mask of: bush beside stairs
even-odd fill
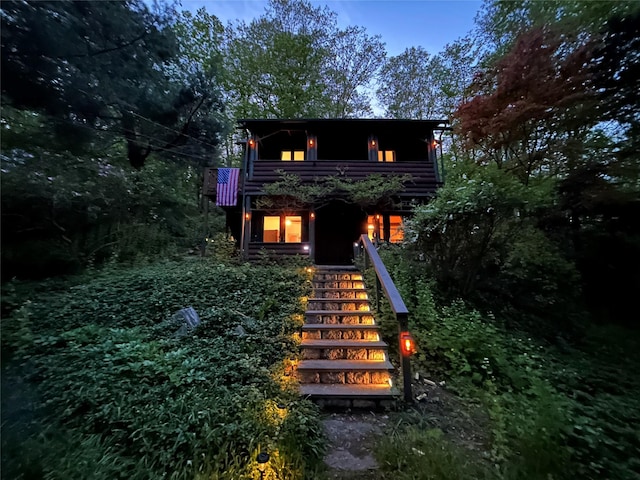
[[[381,340],[361,274],[352,267],[317,267],[314,274],[312,296],[308,301],[301,343],[302,359],[298,365],[297,371],[301,394],[311,398],[339,406],[346,402],[354,406],[367,406],[371,403],[394,399],[395,392],[391,387],[391,374],[393,367],[388,358],[387,344]]]

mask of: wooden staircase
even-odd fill
[[[345,401],[354,406],[367,406],[372,402],[378,403],[382,400],[390,400],[394,398],[391,386],[391,374],[393,367],[388,359],[387,344],[381,340],[361,274],[351,267],[317,267],[313,280],[313,295],[308,300],[305,323],[302,328],[302,360],[298,363],[297,371],[301,393],[313,399],[340,405]]]

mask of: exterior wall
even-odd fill
[[[355,180],[362,180],[372,174],[410,174],[412,178],[405,186],[405,190],[398,195],[402,197],[417,198],[421,197],[427,198],[432,196],[439,184],[437,180],[434,165],[430,162],[421,162],[391,163],[360,161],[317,161],[289,162],[258,160],[252,165],[252,173],[246,178],[244,187],[246,195],[259,195],[263,193],[263,185],[274,182],[280,179],[279,170],[299,176],[304,184],[313,183],[314,179],[334,175],[340,175]]]
[[[411,178],[405,185],[405,189],[397,195],[398,206],[390,210],[361,212],[366,215],[379,215],[382,220],[376,232],[377,237],[385,239],[389,234],[389,215],[407,215],[411,200],[426,201],[433,196],[440,183],[436,165],[437,145],[434,141],[434,128],[441,128],[437,121],[351,120],[248,120],[239,122],[250,132],[245,147],[242,181],[240,186],[242,198],[242,250],[245,258],[256,259],[263,255],[262,251],[274,256],[303,255],[315,260],[316,238],[323,243],[317,248],[332,244],[335,239],[326,236],[324,230],[333,231],[337,229],[335,221],[326,222],[326,211],[322,210],[323,227],[316,232],[315,211],[286,212],[290,215],[299,215],[303,218],[301,242],[285,242],[281,233],[279,242],[264,242],[263,216],[276,214],[255,209],[255,200],[264,194],[264,185],[281,180],[281,172],[298,175],[303,184],[311,184],[319,178],[331,176],[341,176],[355,181],[363,180],[371,174],[392,175],[410,174]],[[392,161],[378,161],[380,151],[384,160],[388,151],[393,151]],[[356,227],[366,234],[368,226],[364,223]],[[347,220],[341,228],[351,228],[356,225]],[[339,209],[332,214],[341,215]]]

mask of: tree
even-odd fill
[[[172,9],[151,11],[143,1],[132,0],[124,2],[28,2],[8,1],[2,3],[2,91],[4,99],[17,108],[30,109],[48,114],[59,126],[59,136],[66,136],[74,142],[87,135],[77,136],[77,131],[119,132],[126,143],[128,160],[133,167],[141,169],[151,152],[179,152],[194,159],[216,148],[218,124],[208,115],[220,107],[214,86],[215,80],[210,73],[194,67],[187,57],[182,59],[174,31],[170,27]]]
[[[503,56],[512,46],[518,36],[531,29],[546,26],[553,26],[564,33],[566,41],[578,43],[592,35],[600,33],[604,28],[609,18],[613,16],[625,16],[638,8],[638,3],[633,0],[621,0],[614,2],[597,2],[585,0],[549,0],[544,2],[533,0],[508,1],[504,0],[485,0],[476,19],[477,26],[474,37],[476,44],[483,49],[483,63],[487,65]]]
[[[601,121],[615,122],[623,139],[621,147],[621,154],[625,157],[635,157],[640,146],[640,111],[638,107],[637,94],[640,89],[640,7],[633,13],[625,15],[615,15],[611,17],[604,29],[602,37],[594,55],[597,60],[592,66],[595,78],[594,82],[598,92],[598,107],[597,112]]]
[[[384,46],[378,37],[369,37],[361,27],[349,27],[343,30],[337,27],[336,14],[327,8],[316,8],[304,0],[271,0],[263,16],[248,23],[242,22],[228,29],[225,53],[225,83],[230,107],[238,118],[328,118],[365,115],[370,113],[369,100],[366,91],[373,80],[377,66],[384,55]]]
[[[537,178],[534,185],[524,186],[517,178],[494,165],[478,166],[468,162],[460,162],[451,168],[449,180],[438,192],[437,197],[430,203],[415,207],[412,217],[405,223],[405,241],[410,250],[415,252],[438,283],[439,290],[447,298],[462,298],[480,308],[501,314],[516,326],[530,328],[555,336],[561,328],[569,327],[578,310],[571,311],[581,299],[577,273],[573,262],[564,256],[559,244],[537,227],[537,217],[554,203],[555,179]]]
[[[437,68],[436,59],[421,47],[410,47],[398,56],[392,57],[385,62],[379,73],[377,95],[379,102],[385,110],[385,115],[392,118],[425,119],[433,119],[436,112],[438,93],[435,78],[435,72]]]
[[[465,37],[446,45],[443,51],[436,56],[433,63],[435,68],[433,75],[436,88],[436,108],[437,116],[453,120],[453,115],[458,106],[470,98],[470,87],[478,67],[477,63],[478,49],[470,37]]]
[[[588,108],[593,96],[590,86],[591,76],[586,66],[592,57],[593,45],[587,43],[572,51],[563,53],[563,38],[558,32],[537,28],[520,36],[510,51],[493,67],[488,68],[476,77],[473,87],[476,93],[474,97],[460,106],[456,113],[458,132],[466,138],[468,147],[479,149],[478,162],[493,162],[497,165],[513,172],[523,183],[527,183],[532,175],[544,172],[557,174],[569,152],[563,150],[568,138],[584,135],[593,124],[593,120],[586,120],[580,113]]]
[[[329,52],[324,70],[324,76],[330,107],[328,114],[330,118],[366,117],[372,114],[369,95],[366,90],[374,78],[385,57],[385,48],[379,36],[370,37],[363,27],[350,27],[337,31],[330,35]]]

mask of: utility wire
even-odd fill
[[[131,114],[144,120],[173,132],[191,139],[195,141],[211,147],[217,150],[217,147],[207,142],[198,139],[194,137],[174,129],[161,124],[157,122],[132,111],[130,111]]]
[[[155,150],[165,151],[173,154],[191,158],[205,162],[208,162],[210,159],[206,157],[199,156],[177,151],[175,150],[169,149],[149,143],[148,145]],[[121,136],[113,131],[100,129],[84,124],[71,121],[72,120],[62,119],[63,121],[72,125],[76,126],[96,132],[103,133],[121,138]],[[162,142],[162,140],[142,134],[137,134],[141,137],[156,141]]]
[[[214,146],[214,145],[184,133],[161,124],[139,114],[132,111],[128,111],[133,115],[161,127],[178,134],[184,136],[204,145],[217,149],[218,147]],[[93,97],[93,95],[79,87],[69,85],[68,88],[84,94],[88,96]],[[58,81],[45,73],[38,71],[41,76],[47,78],[51,81]],[[153,147],[162,150],[169,151],[168,149],[164,149],[160,147]],[[156,139],[155,140],[163,142],[162,140]],[[143,136],[142,133],[138,135]]]

